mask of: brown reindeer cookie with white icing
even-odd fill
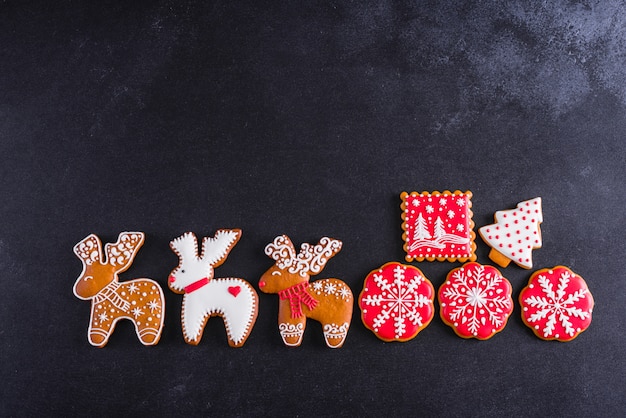
[[[140,232],[121,232],[116,243],[107,243],[104,248],[106,259],[103,255],[101,242],[97,235],[91,234],[74,246],[74,252],[83,263],[83,269],[73,288],[75,296],[81,299],[92,301],[90,325],[88,331],[88,341],[96,347],[105,347],[119,319],[127,319],[133,322],[138,337],[142,344],[149,346],[157,344],[161,336],[164,320],[164,298],[162,290],[158,283],[149,279],[136,279],[120,283],[118,274],[127,270],[132,263],[137,252],[144,242],[144,234]]]
[[[317,245],[303,243],[298,254],[288,236],[280,235],[265,248],[265,253],[277,262],[259,280],[259,289],[265,293],[274,293],[279,295],[279,310],[278,317],[279,331],[286,346],[300,346],[306,326],[306,319],[311,318],[321,323],[327,347],[338,348],[344,344],[351,321],[353,305],[353,295],[349,287],[342,281],[334,278],[322,279],[309,283],[310,276],[320,273],[329,259],[339,252],[342,245],[341,241],[326,237],[322,238]]]

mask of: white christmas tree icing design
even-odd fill
[[[459,191],[453,192],[446,191],[440,192],[402,193],[403,224],[406,256],[407,261],[421,260],[447,259],[451,261],[458,259],[462,261],[475,258],[473,251],[473,239],[474,235],[472,231],[470,192],[463,193]]]
[[[481,339],[486,339],[503,329],[513,308],[513,303],[511,297],[511,287],[508,281],[494,268],[489,266],[485,267],[477,263],[469,263],[451,273],[448,279],[439,290],[439,297],[441,308],[441,314],[444,321],[454,328],[457,334],[465,338],[473,337]]]
[[[512,261],[524,268],[532,269],[532,250],[542,247],[540,225],[543,220],[541,198],[538,197],[527,201],[520,202],[515,209],[499,211],[495,213],[495,223],[480,228],[479,233],[488,245],[492,247],[489,257],[500,266],[505,267]]]

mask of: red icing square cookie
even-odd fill
[[[443,192],[414,192],[401,194],[402,204],[403,236],[406,261],[435,261],[472,261],[476,260],[475,249],[475,234],[473,230],[474,224],[472,219],[471,202],[472,193],[468,191],[464,192],[459,191],[451,192],[447,190]]]
[[[558,266],[551,269],[538,270],[532,274],[526,287],[521,291],[519,299],[522,309],[522,318],[525,324],[532,329],[537,337],[546,340],[557,340],[563,342],[571,341],[588,328],[591,322],[594,300],[584,280],[568,268],[563,266]]]
[[[480,340],[487,340],[504,328],[513,309],[512,290],[510,282],[494,267],[472,262],[450,271],[445,282],[440,288],[438,294],[440,306],[440,313],[442,320],[454,330],[457,335],[463,338],[476,338]]]
[[[390,262],[369,273],[365,280],[363,290],[359,297],[359,306],[362,312],[362,320],[365,326],[383,341],[407,341],[413,338],[430,323],[434,315],[434,289],[431,283],[418,268],[394,262]]]

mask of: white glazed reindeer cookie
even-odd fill
[[[113,331],[117,322],[121,319],[129,319],[134,323],[136,332],[143,345],[157,345],[162,332],[164,317],[164,298],[161,287],[155,281],[148,279],[137,279],[119,283],[118,274],[127,270],[131,265],[138,250],[144,242],[144,234],[140,232],[121,232],[116,243],[106,243],[105,248],[106,259],[103,255],[101,242],[97,235],[91,234],[75,245],[74,252],[83,263],[83,271],[76,281],[73,290],[76,297],[85,300],[92,300],[91,318],[88,333],[88,342],[97,347],[104,347]]]
[[[169,287],[174,293],[184,294],[182,305],[181,321],[184,339],[188,344],[196,345],[200,342],[207,320],[212,316],[222,316],[226,329],[230,347],[242,347],[249,335],[257,319],[258,309],[258,294],[248,282],[239,278],[214,278],[214,269],[223,263],[241,236],[241,231],[237,229],[221,229],[216,232],[214,237],[207,237],[202,240],[202,251],[198,255],[198,245],[196,236],[190,232],[186,233],[170,242],[170,246],[179,258],[179,264],[172,272],[169,278]]]

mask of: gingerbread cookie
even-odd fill
[[[198,255],[198,245],[196,236],[190,232],[186,233],[170,242],[170,246],[179,258],[179,264],[171,273],[169,279],[169,287],[174,293],[183,294],[181,319],[184,339],[188,344],[196,345],[200,342],[206,323],[211,316],[219,316],[223,318],[227,333],[228,344],[232,347],[241,347],[249,336],[255,323],[258,312],[258,295],[252,286],[245,280],[238,278],[214,278],[214,269],[222,264],[241,236],[240,229],[221,229],[216,232],[214,237],[207,237],[202,240],[202,251]]]
[[[532,268],[532,250],[542,247],[541,234],[539,225],[543,220],[541,202],[541,197],[521,202],[517,205],[516,209],[497,211],[494,216],[495,224],[484,226],[478,230],[483,239],[492,249],[489,255],[490,259],[502,267],[507,267],[511,260],[521,267],[528,269]]]
[[[261,276],[259,283],[261,292],[279,295],[279,305],[278,320],[280,334],[286,346],[300,346],[306,326],[306,319],[311,318],[321,323],[327,347],[338,348],[344,344],[351,321],[353,305],[353,296],[351,290],[343,281],[332,278],[319,280],[309,283],[310,276],[320,273],[329,259],[338,253],[342,246],[341,241],[326,237],[322,238],[317,245],[303,243],[298,254],[288,236],[282,235],[265,247],[265,253],[277,262]]]
[[[398,341],[403,342],[413,339],[422,330],[428,326],[434,315],[434,308],[433,304],[435,292],[431,283],[418,268],[394,262],[390,262],[371,272],[367,276],[364,283],[364,287],[359,297],[359,306],[361,310],[361,317],[364,325],[383,341]]]
[[[588,328],[591,322],[594,300],[584,280],[568,268],[563,266],[557,266],[551,269],[541,269],[532,274],[527,285],[521,292],[519,298],[522,309],[522,318],[525,324],[532,329],[537,337],[546,340],[557,340],[563,342],[571,341]]]
[[[132,263],[137,252],[144,242],[144,234],[140,232],[121,232],[116,243],[107,243],[104,248],[105,256],[103,256],[101,242],[98,236],[91,234],[75,245],[74,252],[82,262],[83,269],[73,288],[74,295],[80,299],[92,301],[91,315],[88,333],[88,342],[97,347],[105,347],[119,319],[128,319],[134,323],[136,333],[142,344],[149,346],[157,344],[162,332],[164,320],[164,298],[162,290],[158,283],[149,279],[136,279],[120,283],[118,274],[127,270]]]
[[[475,234],[473,230],[474,224],[472,219],[471,202],[472,193],[468,191],[464,192],[459,191],[451,192],[447,190],[443,192],[414,192],[401,194],[402,223],[404,247],[407,261],[436,261],[472,261],[476,259],[475,250]]]
[[[453,329],[457,335],[463,338],[475,338],[481,340],[486,340],[503,330],[513,309],[512,290],[511,284],[495,267],[482,265],[475,262],[471,262],[450,271],[445,282],[439,289],[438,296],[440,307],[440,315],[443,321]]]

